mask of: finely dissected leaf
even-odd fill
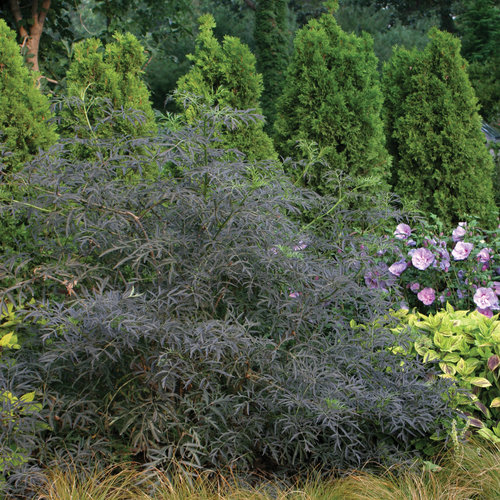
[[[185,128],[153,137],[79,138],[60,143],[50,154],[41,154],[19,175],[36,188],[11,210],[25,211],[37,262],[26,261],[20,269],[18,254],[3,254],[0,265],[19,297],[39,299],[22,319],[30,338],[7,375],[0,371],[0,387],[17,396],[38,390],[43,394],[44,436],[36,436],[35,415],[22,415],[24,445],[34,468],[63,457],[80,465],[112,460],[119,454],[163,469],[175,462],[211,470],[231,466],[246,472],[260,464],[292,474],[311,465],[345,469],[362,465],[368,460],[396,460],[413,452],[415,439],[444,433],[444,425],[454,417],[446,399],[450,383],[437,377],[437,367],[404,357],[391,348],[410,345],[409,332],[393,333],[394,320],[381,320],[391,304],[386,293],[366,286],[363,275],[372,262],[358,250],[368,236],[375,245],[383,241],[369,229],[363,236],[351,227],[377,227],[393,211],[385,204],[364,203],[365,209],[345,210],[334,195],[324,197],[296,185],[270,162],[249,162],[217,148],[222,112],[206,109],[200,120]],[[304,226],[303,215],[314,211],[323,214],[321,230]],[[76,140],[91,152],[84,160],[73,154]],[[14,498],[22,498],[20,471],[12,485]],[[152,161],[162,174],[153,178],[145,174]],[[230,115],[241,124],[251,112]]]

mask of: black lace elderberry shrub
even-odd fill
[[[308,465],[345,468],[356,467],[368,460],[402,459],[414,453],[412,441],[439,431],[450,412],[443,401],[444,382],[433,381],[417,361],[402,361],[385,349],[399,342],[387,327],[376,327],[364,337],[350,326],[351,319],[365,323],[385,314],[389,304],[379,290],[366,288],[363,278],[366,265],[355,233],[336,234],[334,202],[291,183],[274,162],[249,163],[235,153],[233,162],[209,139],[216,114],[209,115],[203,123],[155,138],[95,142],[106,154],[99,160],[99,148],[93,161],[66,161],[65,144],[35,159],[23,173],[36,194],[22,203],[29,212],[29,229],[43,259],[9,290],[22,294],[33,291],[46,301],[29,316],[38,330],[41,346],[30,353],[43,384],[43,402],[50,427],[33,459],[45,464],[67,451],[75,461],[114,456],[134,458],[166,468],[173,458],[183,464],[208,468],[232,466],[245,470],[258,463],[294,472]],[[328,239],[303,227],[299,214],[328,206],[321,223],[329,223]],[[155,180],[141,175],[153,161],[160,173]],[[14,267],[3,271],[15,279]]]

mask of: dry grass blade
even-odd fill
[[[448,466],[457,477],[465,478],[479,490],[478,497],[485,500],[500,499],[500,446],[482,441],[476,441],[462,447],[458,447],[452,455],[450,454]]]
[[[140,473],[131,464],[120,464],[122,465],[87,471],[78,470],[73,466],[51,470],[47,475],[43,485],[37,493],[37,500],[134,500],[140,497],[141,493],[140,482]]]

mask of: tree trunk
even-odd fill
[[[27,28],[27,24],[24,18],[19,4],[19,0],[10,0],[10,7],[18,28],[18,32],[22,40],[22,46],[27,48],[27,58],[32,70],[38,72],[39,70],[39,63],[38,58],[40,39],[43,31],[43,27],[47,13],[50,7],[51,0],[43,0],[39,13],[39,4],[38,0],[32,0],[31,5],[31,12],[32,24]]]

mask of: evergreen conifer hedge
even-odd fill
[[[486,147],[479,114],[477,100],[467,74],[467,63],[460,53],[460,41],[448,33],[433,29],[430,33],[430,41],[425,50],[421,51],[398,48],[389,62],[385,64],[383,82],[386,99],[385,109],[389,150],[394,158],[392,173],[392,184],[397,194],[418,200],[420,209],[437,215],[446,223],[450,225],[462,220],[468,215],[477,216],[484,225],[495,226],[498,212],[494,202],[492,187],[493,160]]]
[[[32,155],[38,152],[39,148],[47,148],[56,142],[57,138],[54,125],[49,121],[52,116],[49,101],[36,85],[35,76],[25,65],[17,43],[15,34],[1,18],[0,21],[0,151],[9,151],[9,156],[0,156],[0,162],[4,164],[2,168],[4,173],[8,170],[16,169]]]
[[[287,68],[289,63],[289,39],[287,17],[287,2],[283,0],[261,0],[257,3],[255,15],[256,20],[255,29],[255,39],[257,59],[257,67],[263,77],[264,91],[262,95],[262,107],[267,120],[267,128],[271,128],[274,122],[276,113],[276,102],[282,91]]]

